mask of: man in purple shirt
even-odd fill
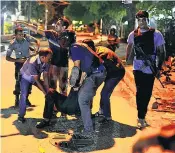
[[[82,120],[83,120],[84,128],[82,135],[91,136],[94,132],[93,124],[92,122],[91,115],[90,102],[91,100],[95,95],[98,88],[106,78],[106,70],[103,64],[102,63],[102,59],[91,49],[89,49],[87,44],[83,43],[75,43],[76,40],[75,33],[71,31],[66,31],[61,34],[60,39],[60,44],[63,48],[68,47],[70,47],[70,55],[72,60],[74,64],[74,66],[72,69],[69,82],[70,86],[74,88],[78,86],[80,79],[81,76],[86,76],[84,79],[82,84],[79,89],[78,96],[78,100],[80,108]],[[80,74],[82,73],[83,75]]]
[[[16,21],[17,23],[21,23],[27,26],[30,30],[35,31],[35,32],[40,34],[48,39],[50,49],[52,50],[53,54],[51,61],[51,64],[49,72],[50,74],[50,84],[51,84],[53,88],[57,89],[57,80],[59,80],[59,90],[61,94],[67,95],[67,89],[68,71],[68,52],[67,48],[63,48],[58,45],[57,45],[58,43],[60,34],[67,29],[70,24],[70,22],[67,18],[63,17],[60,17],[55,25],[55,29],[53,30],[45,30],[38,28],[35,26],[26,22]],[[65,117],[66,116],[62,113],[61,112],[61,117]],[[56,44],[55,44],[52,42],[56,42]]]
[[[140,52],[136,46],[142,47],[141,48],[146,56],[150,57],[155,64],[157,68],[157,69],[161,69],[161,67],[165,59],[165,51],[164,46],[165,42],[161,33],[157,30],[153,29],[148,26],[149,19],[148,18],[149,14],[145,11],[141,10],[136,14],[136,18],[138,22],[138,28],[130,33],[128,37],[128,44],[126,50],[126,59],[127,61],[129,57],[134,51],[133,70],[135,81],[137,91],[136,94],[136,101],[138,113],[138,127],[141,128],[148,126],[147,121],[146,123],[145,118],[147,111],[147,107],[149,103],[152,93],[154,81],[155,78],[152,71],[151,72],[150,66],[147,66],[144,61],[143,57]]]
[[[25,122],[25,118],[24,118],[26,111],[26,100],[28,92],[28,89],[31,84],[36,85],[46,96],[49,91],[50,91],[49,84],[48,76],[49,66],[48,62],[49,63],[52,57],[52,52],[50,49],[44,48],[39,51],[39,55],[32,57],[27,60],[22,67],[20,71],[22,77],[21,78],[20,84],[21,92],[21,96],[20,96],[18,121],[23,123]],[[41,73],[43,73],[44,82],[41,80],[40,79]]]

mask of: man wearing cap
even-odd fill
[[[22,66],[26,59],[27,58],[30,56],[30,50],[29,52],[30,44],[31,42],[35,42],[39,49],[40,44],[38,40],[33,37],[27,35],[24,37],[23,29],[20,27],[19,27],[15,29],[15,38],[11,41],[9,46],[7,50],[6,56],[6,60],[12,62],[14,62],[15,66],[15,80],[16,78],[15,91],[14,89],[13,93],[15,96],[15,107],[18,107],[19,105],[20,86],[20,77],[19,73]],[[26,102],[28,106],[31,106],[31,104],[28,98],[28,96]],[[11,57],[13,51],[14,51],[16,58]],[[31,92],[30,90],[29,93]]]
[[[138,128],[143,128],[149,125],[146,123],[145,117],[147,113],[147,109],[152,93],[154,81],[155,78],[149,66],[146,65],[143,58],[143,54],[140,53],[140,48],[144,53],[147,57],[151,58],[151,60],[155,63],[157,70],[160,69],[165,59],[165,48],[164,46],[165,42],[163,37],[161,33],[157,30],[153,29],[148,26],[149,18],[149,13],[143,10],[141,10],[136,13],[136,18],[138,22],[138,26],[135,30],[130,33],[127,40],[128,44],[126,50],[126,59],[127,61],[129,56],[134,50],[133,71],[136,87],[136,101],[138,113]]]

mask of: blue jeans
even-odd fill
[[[103,115],[107,118],[111,118],[111,112],[110,101],[110,97],[114,89],[123,77],[124,77],[125,71],[122,72],[124,73],[121,73],[118,77],[114,78],[109,78],[105,80],[105,83],[103,88],[101,92],[100,108],[103,110]]]
[[[95,95],[98,88],[103,82],[104,81],[106,76],[106,72],[104,71],[105,72],[93,74],[86,78],[81,87],[79,91],[78,98],[78,100],[81,112],[81,116],[83,121],[84,127],[84,131],[87,132],[92,132],[93,130],[93,126],[91,116],[91,112],[90,105],[91,101]]]
[[[29,88],[30,88],[32,84],[23,78],[21,78],[20,85],[21,92],[19,104],[19,115],[20,117],[24,117],[26,113],[26,102],[28,94]]]

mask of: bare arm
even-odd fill
[[[130,54],[131,54],[133,46],[133,44],[128,44],[126,48],[126,62],[128,59]]]
[[[35,74],[34,79],[38,87],[44,94],[45,96],[47,93],[44,88],[40,82],[39,77],[40,76],[36,75]]]
[[[32,42],[36,43],[37,47],[36,54],[38,52],[40,45],[40,41],[37,39],[27,34],[26,37],[26,39],[29,39],[29,41],[32,45]]]
[[[6,60],[12,62],[16,62],[23,63],[27,60],[25,59],[16,59],[9,57],[11,56],[6,56]]]
[[[74,66],[78,67],[79,69],[80,67],[80,60],[76,60],[78,61],[74,61]]]
[[[43,72],[44,83],[44,87],[45,86],[47,91],[49,91],[49,81],[48,72]]]
[[[41,36],[45,36],[45,31],[39,28],[38,30],[37,26],[34,25],[26,22],[25,21],[21,21],[17,20],[17,21],[14,22],[17,23],[23,24],[27,27],[32,31],[35,31],[33,32],[43,35]]]
[[[165,45],[164,44],[160,46],[159,46],[156,48],[157,50],[156,65],[159,69],[160,68],[161,68],[162,65],[166,58],[166,54]]]

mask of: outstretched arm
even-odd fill
[[[29,30],[34,31],[34,32],[42,35],[43,36],[45,36],[45,31],[42,29],[41,29],[34,25],[26,22],[24,21],[22,21],[18,20],[14,22],[17,24],[19,24],[17,23],[22,24],[29,28]]]
[[[25,37],[31,44],[32,42],[36,43],[37,47],[36,52],[37,54],[40,46],[40,41],[37,39],[27,34]]]

